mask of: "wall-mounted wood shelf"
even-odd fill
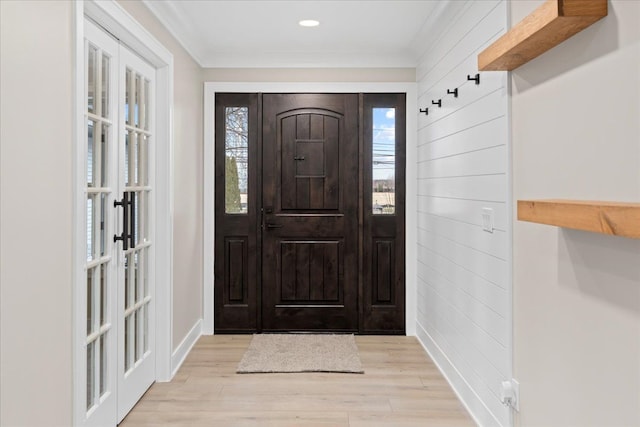
[[[538,223],[593,232],[631,238],[640,239],[640,203],[630,203],[594,201],[556,200],[520,200],[517,202],[518,208],[518,220]]]
[[[511,28],[508,32],[479,54],[478,59],[478,70],[483,71],[510,71],[533,59],[599,20],[607,15],[607,0],[547,0],[546,2],[520,22]]]

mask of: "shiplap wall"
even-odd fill
[[[429,107],[429,115],[418,114],[418,273],[417,332],[419,338],[443,371],[476,420],[483,426],[511,424],[510,411],[500,401],[501,382],[511,378],[511,309],[509,189],[508,108],[507,75],[502,72],[481,73],[480,85],[466,79],[477,74],[477,54],[507,29],[507,1],[451,1],[440,13],[433,31],[419,39],[421,56],[417,71],[419,108]],[[495,229],[492,234],[482,229],[482,208],[493,208]],[[447,89],[459,88],[459,98],[447,94]],[[442,99],[442,108],[432,105],[432,100]]]

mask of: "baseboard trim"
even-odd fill
[[[197,341],[202,334],[202,319],[199,319],[172,354],[171,361],[171,378],[173,378]]]
[[[460,401],[472,418],[475,423],[479,426],[500,426],[500,423],[482,401],[431,336],[418,321],[416,323],[416,336],[419,342],[425,350],[449,384]]]

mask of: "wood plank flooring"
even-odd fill
[[[236,374],[235,370],[251,339],[251,335],[217,335],[201,337],[179,371],[171,382],[154,384],[120,425],[124,427],[151,426],[203,426],[336,427],[414,427],[423,426],[462,427],[475,425],[442,376],[414,337],[388,336],[355,336],[365,374],[307,373],[285,374]]]

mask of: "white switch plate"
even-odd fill
[[[494,214],[493,209],[489,208],[482,208],[482,224],[483,230],[489,232],[489,233],[493,233],[494,229]]]

